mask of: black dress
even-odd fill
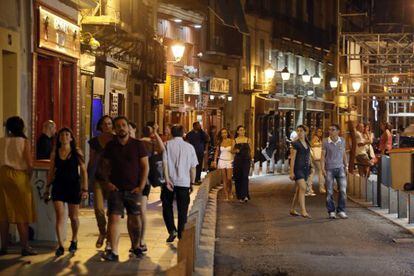
[[[52,200],[65,202],[71,204],[80,204],[81,199],[81,195],[80,178],[78,170],[79,163],[77,155],[71,152],[67,158],[68,159],[62,160],[58,154],[56,155],[55,160],[55,177],[52,184]]]
[[[234,148],[239,150],[239,152],[235,154],[233,166],[233,173],[235,182],[236,194],[238,199],[250,198],[248,184],[249,186],[249,181],[248,177],[249,177],[251,157],[250,154],[250,147],[248,143],[236,143]]]
[[[296,151],[295,161],[294,166],[294,170],[295,180],[304,179],[306,182],[311,172],[310,159],[310,147],[305,148],[302,143],[298,140],[292,142],[292,146]]]

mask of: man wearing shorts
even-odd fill
[[[119,261],[118,246],[120,233],[119,228],[120,217],[124,215],[124,208],[127,211],[128,219],[131,223],[130,237],[132,242],[132,251],[135,256],[142,257],[142,252],[139,246],[141,224],[140,215],[141,207],[140,205],[142,192],[145,186],[147,180],[149,169],[148,157],[143,143],[130,137],[128,121],[126,117],[118,117],[114,119],[114,123],[116,134],[116,138],[108,143],[104,151],[102,164],[106,186],[109,192],[108,199],[108,210],[110,238],[112,249],[107,251],[102,258],[108,261]]]

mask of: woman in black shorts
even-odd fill
[[[151,158],[151,156],[156,155],[162,154],[165,149],[164,143],[158,133],[159,128],[157,124],[153,124],[147,123],[147,126],[143,128],[143,136],[140,140],[144,145],[148,154],[148,157]],[[151,188],[151,184],[148,180],[143,191],[142,197],[141,208],[141,217],[142,225],[141,234],[140,247],[143,252],[147,252],[147,247],[145,241],[146,215],[147,203]]]
[[[305,218],[311,218],[311,217],[306,210],[305,203],[305,195],[307,186],[306,184],[311,171],[311,163],[310,144],[306,136],[306,127],[302,125],[299,125],[296,131],[298,135],[298,139],[292,142],[290,168],[290,179],[295,181],[296,187],[295,193],[292,204],[290,212],[291,216],[298,216],[300,215]],[[300,214],[294,209],[299,201],[299,203],[301,210]]]
[[[65,223],[64,216],[64,204],[68,203],[69,217],[71,222],[72,232],[72,238],[68,252],[74,253],[77,249],[77,237],[79,226],[79,220],[78,216],[81,199],[86,199],[88,195],[88,183],[87,172],[82,152],[77,148],[75,139],[72,131],[68,128],[62,128],[57,135],[56,151],[52,153],[49,173],[48,178],[48,185],[46,186],[45,197],[48,200],[50,187],[52,185],[52,194],[51,199],[53,200],[56,217],[56,232],[58,240],[58,247],[55,254],[58,257],[64,254],[63,239],[63,231]],[[79,174],[79,166],[81,171],[82,179]]]

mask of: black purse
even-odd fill
[[[161,186],[165,184],[165,181],[163,167],[163,158],[162,154],[154,154],[155,150],[154,149],[154,144],[153,147],[153,153],[149,158],[149,165],[150,169],[149,171],[148,180],[152,187],[156,187]]]

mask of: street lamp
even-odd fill
[[[176,44],[171,47],[174,58],[176,62],[179,62],[183,56],[184,55],[185,47],[183,44]]]
[[[227,99],[230,103],[232,100],[232,96],[228,96]]]
[[[354,92],[358,92],[361,86],[361,82],[357,80],[352,82],[352,87],[354,91]]]
[[[290,74],[286,65],[282,71],[281,70],[282,84],[282,95],[285,95],[285,91],[284,84],[285,81],[289,80],[290,76]]]
[[[338,82],[335,77],[332,77],[330,81],[330,86],[333,90],[334,89],[338,87]]]
[[[308,83],[310,82],[310,78],[311,78],[306,68],[304,72],[302,75],[302,81],[303,79],[304,83]]]
[[[317,71],[313,77],[312,76],[312,81],[314,85],[319,85],[321,82],[321,78],[318,73]]]
[[[399,79],[399,77],[397,76],[393,76],[392,79],[392,81],[394,84],[398,83]]]
[[[266,81],[270,81],[274,78],[275,72],[274,68],[269,64],[265,70],[264,73],[265,73],[265,77]]]
[[[285,66],[283,70],[281,72],[281,76],[283,81],[285,81],[289,80],[290,76],[290,74],[287,67]]]
[[[211,95],[209,96],[210,100],[214,100],[215,99],[215,95]]]

